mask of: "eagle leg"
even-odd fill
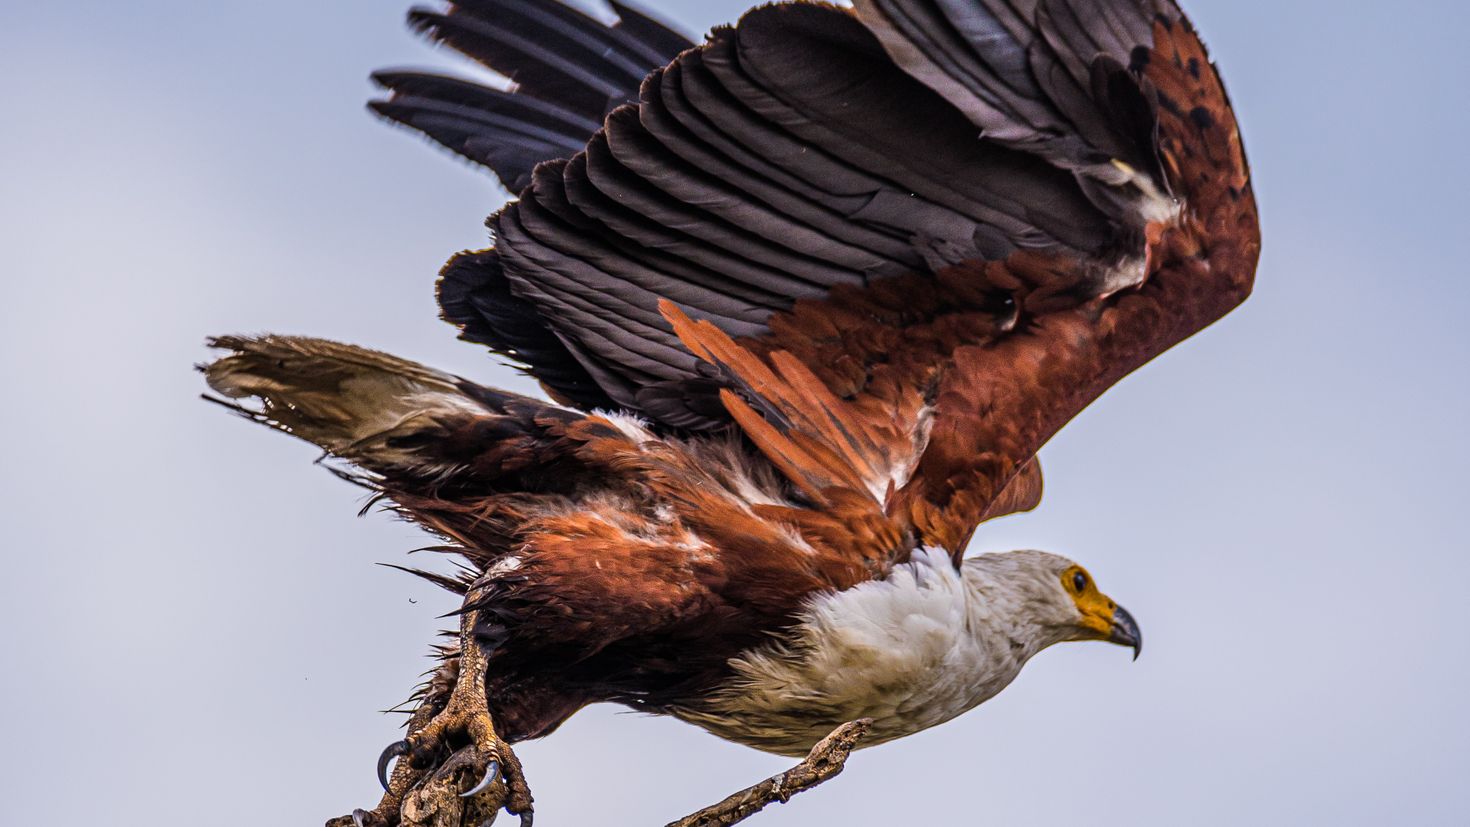
[[[461,614],[459,667],[454,686],[442,708],[428,701],[410,718],[408,738],[389,746],[380,761],[380,777],[391,759],[399,757],[380,804],[372,811],[361,810],[328,822],[328,827],[427,827],[440,824],[487,824],[501,808],[520,817],[521,827],[531,827],[534,803],[519,760],[508,744],[499,738],[489,711],[485,689],[487,655],[473,637],[479,611],[470,610]]]

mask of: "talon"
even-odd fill
[[[383,750],[379,757],[377,764],[377,777],[385,791],[389,790],[388,771],[389,764],[393,759],[406,755],[410,749],[409,743],[404,739],[391,744]],[[355,823],[358,817],[356,812],[354,812]],[[363,827],[360,823],[356,827]]]
[[[352,818],[354,827],[366,827],[365,817],[366,811],[360,809],[355,809],[352,813]]]
[[[533,817],[532,811],[528,810],[520,814],[520,827],[532,827]]]
[[[481,781],[468,791],[460,794],[461,798],[470,798],[478,794],[491,786],[498,777],[500,768],[499,762],[495,760],[491,760],[486,767],[486,771]]]

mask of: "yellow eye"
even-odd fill
[[[1078,594],[1080,594],[1085,590],[1087,583],[1087,576],[1083,573],[1079,571],[1074,574],[1072,580],[1073,587]]]

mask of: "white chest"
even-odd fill
[[[896,568],[886,580],[871,582],[814,600],[789,641],[749,651],[733,663],[737,677],[698,710],[680,709],[675,714],[724,738],[782,755],[803,755],[817,741],[843,722],[869,716],[875,722],[863,746],[875,745],[943,723],[983,702],[1008,685],[1039,646],[1014,633],[1005,619],[1010,608],[978,597],[969,582],[972,572],[957,572],[943,552],[920,550],[908,564]]]

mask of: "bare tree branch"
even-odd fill
[[[873,721],[865,718],[842,725],[815,745],[804,760],[793,768],[739,792],[714,805],[671,823],[666,827],[728,827],[744,820],[774,801],[786,802],[795,795],[818,785],[842,772],[849,754],[856,744],[868,731]]]

